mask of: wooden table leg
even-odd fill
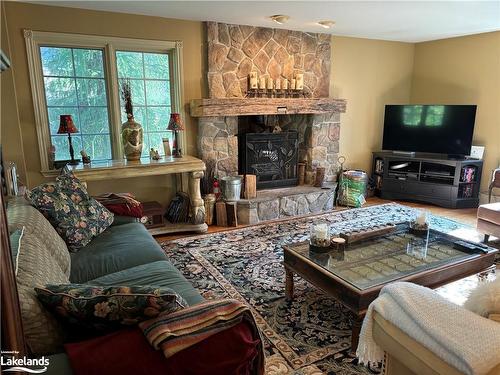
[[[359,336],[364,317],[365,314],[359,316],[358,315],[354,315],[352,326],[351,347],[351,352],[354,353],[356,352],[359,340]]]
[[[201,196],[200,185],[200,180],[203,176],[204,172],[202,171],[189,172],[189,195],[191,207],[192,219],[192,224],[203,224],[205,221],[205,211],[204,202]]]
[[[294,281],[293,280],[293,272],[285,266],[285,273],[286,277],[285,284],[285,296],[287,300],[292,300],[293,298]]]

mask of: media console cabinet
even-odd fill
[[[372,176],[375,186],[375,194],[381,198],[425,202],[448,208],[470,208],[479,206],[479,188],[481,177],[483,161],[475,159],[456,160],[430,154],[401,155],[390,151],[373,152]]]

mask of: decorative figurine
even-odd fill
[[[83,164],[90,164],[91,162],[91,160],[87,153],[83,150],[81,150],[80,153],[82,157],[82,160]]]

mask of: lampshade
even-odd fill
[[[58,128],[57,134],[64,134],[77,133],[78,131],[74,123],[71,115],[70,115],[64,114],[66,115],[60,115],[60,121],[59,130]]]
[[[183,131],[184,129],[184,127],[180,117],[180,114],[178,113],[171,113],[170,120],[168,125],[167,130],[174,131]]]

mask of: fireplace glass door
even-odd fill
[[[255,174],[257,177],[257,189],[275,188],[289,186],[296,186],[298,181],[297,172],[298,150],[298,133],[295,131],[288,131],[280,133],[252,133],[240,134],[238,139],[239,147],[239,174]]]

